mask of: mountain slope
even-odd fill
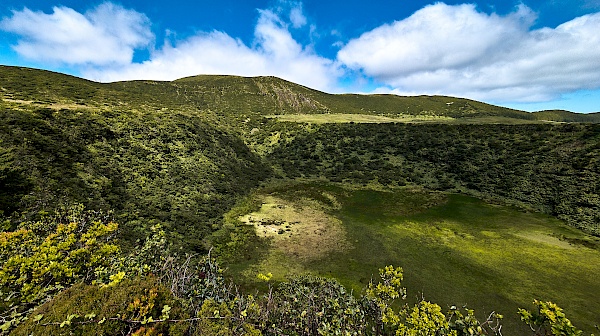
[[[564,111],[522,112],[465,99],[440,96],[401,97],[390,95],[331,95],[273,77],[195,76],[170,82],[134,81],[103,84],[48,71],[2,66],[0,70],[1,115],[0,208],[7,214],[17,211],[35,211],[79,201],[90,207],[116,209],[130,228],[147,227],[159,222],[178,228],[171,230],[186,237],[197,250],[203,239],[219,226],[221,216],[239,196],[271,175],[271,164],[281,176],[304,176],[364,183],[373,180],[383,183],[405,181],[435,188],[462,190],[510,200],[565,218],[577,227],[596,229],[597,207],[594,175],[597,169],[596,128],[585,127],[575,132],[566,128],[518,128],[494,124],[548,123],[544,121],[596,122],[600,114],[577,114]],[[280,115],[342,115],[353,115],[386,117],[397,121],[399,116],[444,117],[433,121],[449,126],[409,127],[418,139],[408,139],[400,126],[344,126],[341,132],[335,127],[283,122],[264,117]],[[542,141],[539,147],[526,146],[529,161],[512,162],[522,154],[518,148]],[[543,141],[557,143],[549,158]],[[458,142],[450,148],[447,143],[431,143],[433,138]],[[576,190],[583,175],[591,182]],[[472,128],[459,128],[462,123],[482,125]],[[538,176],[544,176],[540,183],[530,184]],[[188,231],[197,229],[198,235],[187,235]],[[541,195],[537,187],[548,185]],[[401,147],[409,140],[415,145]],[[349,152],[346,143],[354,143]]]
[[[145,92],[151,92],[137,101],[135,93],[115,89],[118,85],[97,84],[68,76],[25,69],[12,69],[12,78],[0,80],[5,99],[0,106],[0,209],[5,215],[24,216],[21,220],[34,217],[40,211],[47,211],[75,203],[82,203],[91,210],[113,210],[123,228],[121,237],[132,243],[147,234],[151,226],[160,224],[170,231],[172,241],[180,243],[190,250],[201,251],[206,247],[204,239],[218,228],[222,215],[235,203],[238,198],[270,175],[270,168],[238,138],[210,124],[199,114],[186,113],[186,110],[165,110],[149,104],[160,104],[161,98],[148,89],[156,85],[142,83]],[[154,101],[144,101],[146,97],[155,97]],[[133,87],[141,83],[131,83]]]
[[[467,99],[441,96],[427,96],[405,97],[390,95],[362,95],[350,94],[334,95],[314,90],[274,77],[248,77],[208,75],[183,78],[171,82],[149,81],[133,81],[102,84],[66,75],[34,69],[2,66],[0,72],[2,97],[5,101],[34,103],[59,107],[63,105],[81,105],[99,109],[117,106],[141,110],[164,109],[175,109],[201,115],[205,119],[218,124],[227,124],[232,120],[243,121],[269,115],[335,113],[393,116],[406,115],[435,115],[467,120],[472,123],[489,122],[484,118],[497,117],[499,123],[522,120],[568,122],[600,122],[600,114],[578,114],[565,111],[547,111],[531,113],[500,107]]]

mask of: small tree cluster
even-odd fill
[[[577,329],[566,316],[562,309],[552,302],[544,302],[537,300],[533,300],[537,311],[532,312],[524,309],[519,309],[518,313],[523,321],[527,324],[534,333],[535,336],[558,335],[571,335],[576,336],[583,335],[582,331]]]

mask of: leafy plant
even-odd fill
[[[366,316],[360,304],[354,297],[352,293],[348,291],[335,280],[309,276],[300,276],[288,282],[281,283],[273,292],[266,304],[268,313],[267,334],[278,335],[283,334],[306,335],[355,334],[359,334],[366,328]]]
[[[563,310],[559,306],[552,302],[545,302],[538,300],[534,300],[533,303],[536,309],[534,312],[520,308],[518,312],[522,320],[529,326],[536,336],[548,336],[553,335],[557,336],[561,335],[568,336],[572,336],[583,335],[582,331],[577,329],[566,316]]]
[[[182,335],[190,330],[191,322],[186,322],[190,317],[178,300],[174,298],[168,289],[159,283],[155,277],[149,276],[143,278],[127,279],[109,288],[79,283],[62,292],[52,300],[37,308],[30,318],[16,328],[11,334],[18,335],[42,334],[47,335],[117,335],[121,334],[138,335]]]
[[[116,283],[119,278],[110,278],[111,274],[105,270],[110,269],[121,249],[111,241],[118,227],[116,223],[109,221],[98,213],[89,212],[84,213],[82,206],[69,209],[70,214],[64,217],[75,221],[61,222],[59,217],[45,216],[39,221],[22,223],[16,231],[0,232],[0,261],[2,265],[0,272],[0,296],[4,302],[0,312],[3,317],[1,329],[6,332],[22,321],[33,308],[47,301],[62,290],[79,281],[101,283]]]

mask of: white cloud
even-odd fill
[[[479,12],[473,4],[452,6],[439,3],[425,7],[406,19],[381,26],[341,46],[336,60],[317,55],[313,44],[303,45],[294,36],[307,33],[311,41],[318,33],[314,25],[304,15],[301,2],[280,0],[278,7],[271,10],[260,10],[254,33],[254,39],[250,45],[221,31],[201,32],[177,42],[176,32],[166,31],[168,42],[156,50],[149,20],[145,15],[110,3],[104,3],[82,14],[65,7],[55,7],[50,14],[23,9],[0,21],[0,29],[18,34],[21,38],[14,48],[20,55],[34,60],[72,66],[86,78],[105,82],[110,81],[140,79],[169,80],[200,74],[225,74],[247,76],[272,75],[314,88],[330,92],[339,92],[341,86],[362,91],[376,83],[382,84],[376,91],[400,94],[437,94],[461,96],[484,101],[505,102],[547,101],[566,93],[600,88],[600,16],[600,12],[580,17],[553,28],[531,29],[537,17],[531,9],[521,4],[513,13],[503,16]],[[140,63],[133,63],[134,49],[152,49],[149,59]]]
[[[157,50],[153,49],[149,59],[140,63],[133,63],[133,51],[138,48],[149,48],[154,39],[148,18],[143,14],[109,3],[104,3],[83,14],[66,7],[54,7],[52,15],[28,10],[14,11],[12,17],[0,20],[0,29],[18,34],[22,37],[14,48],[21,56],[43,62],[54,62],[75,66],[84,77],[104,82],[111,81],[140,79],[169,80],[200,74],[225,74],[247,76],[272,75],[321,90],[336,91],[336,82],[341,72],[334,61],[317,55],[310,46],[303,46],[293,38],[288,27],[299,28],[306,26],[307,20],[303,13],[301,2],[284,2],[278,10],[259,10],[259,18],[255,28],[253,44],[249,46],[223,32],[202,32],[172,44],[167,42]],[[166,36],[171,40],[176,34],[167,29]]]
[[[261,10],[255,30],[255,37],[253,45],[249,46],[223,32],[215,31],[207,33],[201,33],[178,42],[173,45],[167,44],[161,49],[154,52],[149,60],[142,63],[136,63],[110,68],[90,68],[84,71],[85,76],[94,80],[107,81],[138,79],[170,80],[198,74],[223,74],[247,76],[272,75],[314,88],[334,92],[340,72],[333,61],[316,55],[312,50],[305,48],[294,39],[279,16],[270,10]]]
[[[124,64],[131,62],[135,48],[147,47],[153,38],[149,25],[149,21],[146,16],[135,11],[126,9],[110,3],[103,3],[94,9],[83,14],[66,7],[54,7],[52,14],[32,11],[26,8],[21,11],[13,11],[12,17],[3,19],[0,23],[0,29],[20,35],[21,39],[13,48],[17,53],[26,58],[38,61],[55,62],[66,64],[91,64],[95,65]]]
[[[406,19],[379,27],[347,43],[338,53],[338,59],[350,69],[359,70],[388,86],[379,90],[402,94],[442,94],[463,96],[481,100],[508,101],[538,101],[552,99],[563,93],[600,87],[600,19],[600,13],[580,17],[554,28],[530,29],[536,18],[535,14],[523,4],[513,13],[506,16],[490,15],[476,11],[474,5],[449,6],[441,3],[424,7]]]
[[[307,19],[303,13],[302,4],[298,4],[290,10],[290,20],[294,28],[300,28],[306,25],[307,23]]]

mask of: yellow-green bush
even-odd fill
[[[40,221],[22,223],[16,231],[0,232],[0,298],[3,302],[0,308],[0,314],[3,318],[0,330],[6,332],[22,321],[33,308],[49,300],[60,291],[79,281],[114,282],[122,277],[111,276],[110,270],[116,257],[120,252],[120,248],[111,242],[111,238],[118,227],[116,223],[105,220],[94,219],[80,207],[74,207],[64,216],[43,216]]]
[[[90,285],[82,283],[77,284],[57,295],[54,299],[39,307],[31,314],[29,319],[15,329],[11,335],[118,335],[125,334],[148,335],[183,335],[190,327],[190,322],[152,322],[152,320],[160,320],[165,317],[170,320],[185,320],[189,317],[182,308],[180,304],[164,286],[160,285],[154,277],[146,277],[135,279],[127,279],[113,286],[103,288],[97,285]]]

